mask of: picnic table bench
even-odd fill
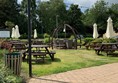
[[[38,58],[41,58],[43,62],[45,62],[45,58],[46,54],[45,52],[34,52],[30,53],[35,57],[35,60],[33,61],[38,62]],[[29,53],[27,52],[24,54],[29,55]],[[27,56],[27,60],[28,60],[29,56]],[[29,61],[27,61],[27,62],[28,62]]]
[[[93,49],[99,47],[101,43],[102,42],[92,42],[85,45],[85,46],[87,50],[91,48]]]
[[[44,53],[49,55],[52,61],[54,60],[54,55],[57,53],[55,51],[51,51],[48,49],[49,45],[31,45],[32,48],[36,48],[37,49],[36,52],[39,51],[37,55],[38,57],[38,55],[43,56],[45,55],[43,53],[42,55],[42,51]],[[39,49],[44,48],[43,51],[42,50],[38,50],[39,47]],[[24,52],[24,59],[26,55]],[[27,46],[26,46],[27,48],[29,47]],[[32,55],[33,55],[33,54],[32,53]],[[36,57],[36,54],[35,55]]]
[[[118,50],[118,45],[117,47],[118,43],[103,43],[98,47],[96,47],[94,48],[97,55],[98,54],[99,56],[99,52],[102,52],[103,51],[107,53],[107,55],[112,54],[113,54],[114,51]]]

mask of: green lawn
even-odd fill
[[[69,50],[64,50],[64,49],[62,50],[58,49],[60,50],[56,50],[55,61],[51,61],[50,57],[47,57],[45,61],[45,63],[37,63],[39,64],[33,63],[32,65],[32,69],[33,75],[40,76],[52,74],[56,73],[63,72],[71,70],[83,68],[88,67],[101,65],[111,63],[118,62],[118,57],[109,56],[105,56],[105,53],[103,57],[103,55],[96,55],[94,50],[88,50],[81,48],[80,50],[80,48],[76,50],[71,49]],[[28,66],[27,62],[23,62],[22,65],[22,72],[26,74],[27,76],[28,74]]]

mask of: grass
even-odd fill
[[[118,62],[118,57],[108,56],[102,56],[102,55],[100,56],[96,55],[94,50],[86,50],[82,48],[81,49],[73,50],[74,49],[66,50],[56,50],[55,61],[51,61],[50,57],[48,57],[46,58],[45,63],[41,63],[35,64],[37,63],[32,63],[32,69],[33,75],[40,76],[52,74],[63,72],[72,70],[77,69],[85,68],[88,67],[101,65],[106,64],[117,62]],[[22,65],[22,72],[28,75],[28,66],[27,62],[23,62]]]

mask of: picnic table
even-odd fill
[[[103,42],[92,42],[85,45],[85,46],[87,50],[91,48],[93,49],[97,47],[99,47],[99,45]]]
[[[107,56],[109,54],[113,54],[114,51],[118,50],[118,43],[100,43],[102,44],[98,47],[95,47],[95,49],[94,47],[96,54],[100,55],[98,54],[103,51],[107,53]]]
[[[32,48],[36,48],[36,52],[35,52],[37,56],[40,55],[42,56],[42,54],[45,56],[44,54],[49,54],[49,55],[52,61],[53,59],[54,61],[54,56],[55,52],[53,51],[49,51],[48,47],[50,46],[48,45],[31,45]],[[46,49],[45,50],[44,49],[42,53],[41,49],[39,53],[37,50],[40,49],[42,48]],[[30,46],[27,45],[26,47],[28,48]],[[34,52],[33,53],[34,55]]]
[[[19,51],[26,50],[27,49],[25,45],[25,43],[21,42],[13,42],[15,43],[11,43],[11,49],[9,50],[10,52],[15,51]]]

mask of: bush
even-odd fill
[[[75,39],[74,35],[71,35],[69,39],[71,40]]]
[[[36,38],[44,38],[44,35],[42,34],[38,34],[37,32],[37,36],[39,37]]]
[[[44,36],[44,43],[49,43],[51,38],[49,34],[45,33]]]
[[[44,38],[49,38],[51,36],[49,34],[45,33],[44,36]]]
[[[81,45],[84,45],[85,43],[82,39],[80,43],[80,39],[78,39],[77,42],[79,45],[81,42]]]
[[[49,38],[44,38],[44,43],[49,43]]]
[[[65,33],[58,33],[58,38],[65,38]]]
[[[103,39],[103,43],[113,43],[117,42],[117,40],[112,38],[108,38],[110,39]]]
[[[9,68],[4,67],[4,65],[0,64],[0,83],[22,83],[22,78],[20,77],[18,77],[12,74],[11,70],[7,69]]]
[[[29,36],[25,33],[21,35],[19,39],[27,39],[28,37]]]
[[[58,33],[58,38],[66,38],[70,38],[71,34],[67,33],[66,34],[64,33]],[[65,36],[66,36],[67,37],[65,37]]]
[[[92,38],[86,38],[82,41],[84,41],[84,45],[85,44],[89,43],[95,39]]]
[[[94,39],[92,42],[102,43],[103,41],[103,39],[101,38],[96,38],[98,39]]]

